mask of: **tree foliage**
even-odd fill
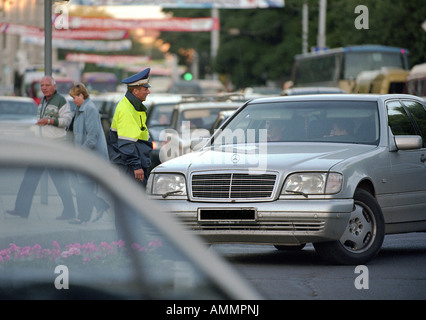
[[[285,0],[285,8],[253,9],[220,9],[220,45],[215,62],[211,61],[210,48],[210,33],[163,32],[161,38],[171,44],[171,51],[179,56],[180,62],[189,65],[190,61],[185,57],[179,55],[180,49],[194,49],[199,55],[201,77],[213,72],[229,76],[233,84],[238,88],[256,85],[263,85],[268,81],[274,81],[279,85],[290,78],[294,55],[302,52],[302,8],[304,0]],[[366,0],[327,0],[326,44],[330,48],[363,44],[377,44],[400,47],[409,49],[411,66],[426,61],[426,33],[420,26],[426,19],[426,7],[422,0],[400,0],[388,1]],[[317,46],[319,0],[305,0],[309,7],[309,21],[308,48]],[[166,10],[176,17],[201,17],[210,16],[210,10],[190,9]],[[368,7],[368,29],[357,29],[354,23],[359,14],[354,11],[359,4]]]

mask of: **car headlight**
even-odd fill
[[[161,195],[165,198],[170,195],[186,195],[186,188],[185,177],[180,174],[154,174],[151,181],[152,185],[150,189],[151,190],[151,194],[156,195]]]
[[[298,194],[305,195],[332,194],[338,193],[341,189],[343,181],[343,177],[341,174],[332,172],[331,173],[323,172],[314,172],[310,173],[297,173],[290,175],[286,180],[281,194]]]

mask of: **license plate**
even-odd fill
[[[198,220],[202,222],[205,221],[256,221],[256,212],[255,208],[237,208],[233,209],[225,208],[198,208]]]

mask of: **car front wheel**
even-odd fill
[[[341,238],[337,241],[314,243],[315,250],[322,258],[332,263],[354,265],[364,264],[374,258],[381,248],[384,239],[385,229],[385,225],[383,215],[380,207],[374,197],[366,191],[361,189],[356,191],[354,198],[354,209],[351,214],[348,224]]]

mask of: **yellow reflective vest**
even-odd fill
[[[123,139],[127,139],[132,141],[141,140],[149,141],[149,132],[146,126],[146,111],[138,111],[131,103],[128,98],[124,97],[117,105],[111,126],[111,129],[117,132],[118,138]]]

